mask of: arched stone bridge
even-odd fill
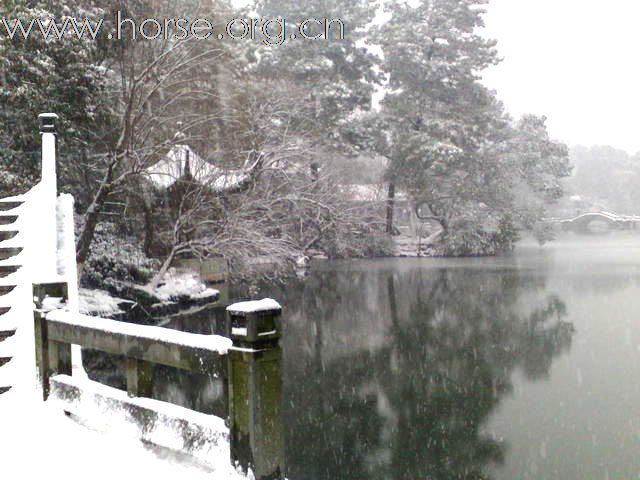
[[[620,215],[609,212],[587,212],[572,218],[564,219],[554,219],[550,222],[560,225],[562,231],[573,232],[583,234],[596,233],[601,229],[593,226],[602,225],[607,230],[633,230],[637,229],[640,222],[640,216],[634,216]]]

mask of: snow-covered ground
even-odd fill
[[[127,302],[131,303],[130,301],[112,296],[106,291],[97,289],[89,289],[81,288],[79,291],[79,309],[80,313],[106,317],[121,313],[120,305]]]
[[[170,268],[163,278],[161,284],[156,289],[151,292],[164,301],[183,296],[187,296],[194,299],[210,297],[219,294],[218,290],[206,287],[197,274],[188,272],[178,272],[174,268]]]
[[[111,480],[118,479],[169,479],[248,480],[233,469],[227,456],[219,459],[220,465],[213,469],[200,464],[186,456],[148,447],[122,432],[107,433],[94,431],[67,417],[56,403],[42,402],[36,396],[0,395],[0,470],[2,477],[7,479],[32,478],[83,480],[87,478]]]

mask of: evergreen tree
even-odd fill
[[[551,226],[543,221],[549,205],[559,200],[564,194],[564,187],[562,179],[569,176],[571,172],[568,148],[563,144],[550,139],[546,126],[546,118],[532,115],[525,115],[515,124],[506,149],[512,157],[513,170],[512,190],[514,194],[512,211],[518,225],[531,232],[542,243],[552,238]]]
[[[381,79],[375,68],[377,59],[366,47],[367,27],[374,18],[375,10],[369,0],[325,0],[321,1],[305,0],[294,2],[287,0],[258,0],[254,8],[262,18],[284,18],[287,22],[288,37],[282,45],[262,46],[258,49],[260,59],[257,65],[256,74],[274,80],[284,81],[289,93],[295,100],[298,131],[313,140],[314,144],[348,153],[355,145],[350,140],[353,122],[359,112],[370,110],[375,85]],[[328,38],[303,39],[298,30],[303,22],[308,19],[331,22]],[[307,37],[323,34],[324,26],[313,21],[306,24],[304,30]],[[339,19],[344,26],[344,39],[340,38]],[[296,39],[291,39],[292,34],[296,34]]]
[[[517,189],[528,184],[528,192],[540,200],[538,207],[558,196],[559,178],[567,174],[566,151],[549,140],[543,123],[536,123],[528,116],[515,128],[495,95],[480,83],[479,74],[487,67],[498,62],[495,43],[480,36],[476,31],[483,26],[484,0],[424,0],[416,4],[394,3],[389,6],[390,20],[379,27],[378,32],[384,56],[384,70],[388,77],[388,91],[382,103],[383,133],[378,142],[378,150],[390,160],[386,178],[390,181],[390,202],[396,183],[418,202],[426,206],[444,231],[438,253],[461,255],[492,253],[513,243],[513,222],[517,221],[517,227],[532,228],[545,209],[520,208],[516,200]],[[535,139],[530,150],[520,143],[526,132]]]
[[[96,131],[109,122],[109,111],[105,106],[105,91],[108,81],[102,62],[105,52],[100,41],[82,40],[73,35],[66,35],[63,40],[45,40],[36,24],[27,40],[17,32],[12,39],[5,31],[0,37],[0,126],[2,132],[0,156],[0,167],[5,173],[0,181],[0,190],[3,194],[24,192],[39,179],[39,157],[38,112],[56,112],[61,118],[60,149],[63,157],[68,155],[77,157],[79,152],[88,147],[93,147]],[[13,21],[21,19],[26,29],[33,19],[40,19],[46,26],[52,17],[60,24],[72,16],[96,21],[103,17],[105,11],[89,2],[84,2],[82,9],[70,1],[30,1],[6,0],[1,4],[2,16],[6,18],[10,26],[14,26]],[[66,168],[70,162],[61,162],[61,174],[63,178],[67,173]]]

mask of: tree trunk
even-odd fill
[[[445,214],[436,208],[432,202],[425,202],[427,205],[430,211],[433,216],[432,219],[438,222],[442,229],[443,233],[447,233],[449,229],[448,220]]]
[[[388,192],[386,212],[386,233],[392,235],[393,233],[394,212],[395,190],[395,183],[390,181],[388,188]]]
[[[152,206],[144,198],[142,205],[144,212],[144,228],[145,232],[144,239],[144,249],[145,255],[149,258],[153,256],[153,246],[155,234],[154,225],[153,213]]]
[[[77,241],[76,246],[76,259],[78,266],[78,273],[79,279],[82,275],[84,266],[89,255],[90,249],[98,222],[100,211],[112,190],[113,170],[112,166],[109,166],[107,173],[102,181],[98,191],[91,204],[85,213],[85,222]]]
[[[158,286],[162,280],[162,279],[168,270],[175,257],[177,249],[173,248],[163,263],[159,270],[154,276],[151,282],[151,288],[155,290]]]

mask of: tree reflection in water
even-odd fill
[[[284,350],[285,364],[285,410],[289,477],[297,480],[424,479],[485,479],[488,465],[502,462],[507,447],[480,432],[491,413],[512,389],[511,375],[519,367],[530,381],[547,377],[554,357],[570,348],[574,326],[563,321],[567,310],[561,299],[545,290],[544,278],[516,270],[444,269],[417,269],[401,272],[373,268],[368,271],[317,271],[305,282],[276,293],[287,307]]]

